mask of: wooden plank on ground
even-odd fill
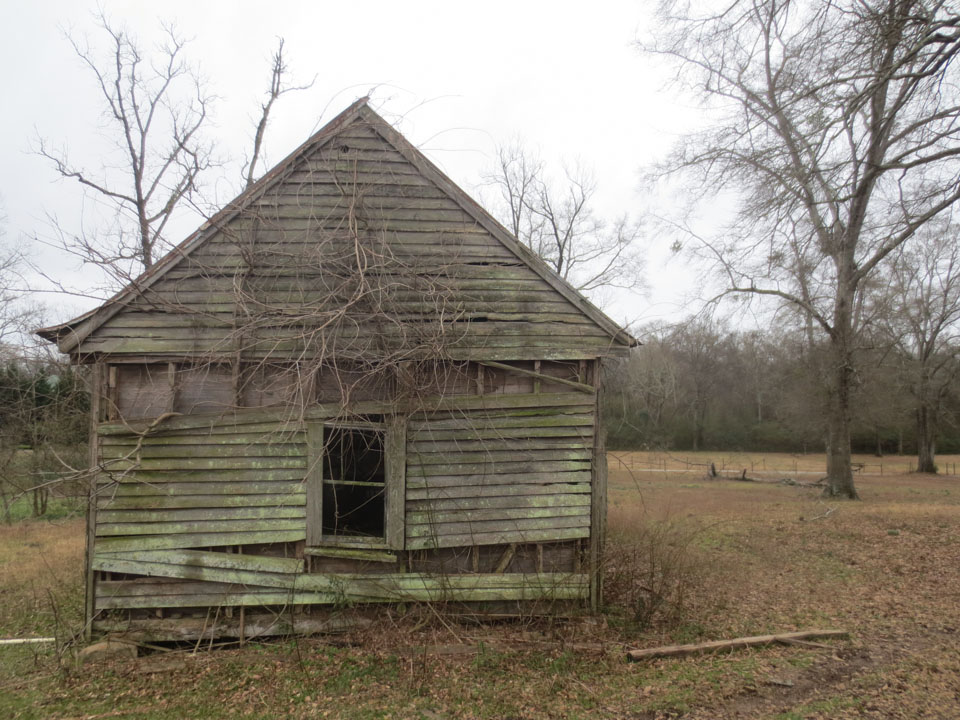
[[[788,644],[792,641],[821,638],[845,638],[850,636],[846,630],[828,629],[826,630],[812,630],[768,635],[744,637],[728,640],[723,640],[694,644],[667,646],[643,649],[629,650],[626,655],[628,660],[637,661],[665,657],[672,657],[726,651],[762,645],[781,643]]]

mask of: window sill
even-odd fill
[[[389,551],[385,545],[381,543],[375,545],[360,545],[356,543],[333,543],[320,546],[306,547],[303,554],[310,556],[350,559],[365,561],[394,563],[398,561],[398,553]]]

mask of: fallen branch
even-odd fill
[[[787,680],[781,680],[773,678],[769,678],[764,682],[767,684],[791,688],[795,686],[794,682]]]
[[[778,481],[780,484],[794,486],[817,488],[822,488],[826,480],[825,477],[813,482],[804,482],[788,477],[784,477]]]
[[[767,484],[775,484],[804,487],[822,487],[823,479],[813,482],[805,482],[787,477],[776,479],[756,478],[747,476],[745,468],[739,476],[726,475],[727,478],[745,482],[749,482]],[[723,477],[722,475],[717,477]]]
[[[811,642],[806,640],[799,640],[795,638],[778,638],[777,643],[793,646],[805,647],[817,649],[826,649],[835,650],[833,646],[827,644],[815,642]]]
[[[807,520],[812,521],[827,518],[838,508],[834,507],[829,507],[823,514],[812,517]]]
[[[705,653],[710,653],[778,643],[789,644],[794,641],[801,641],[813,638],[843,638],[848,637],[849,633],[843,630],[830,629],[828,630],[814,630],[770,635],[756,636],[694,644],[670,646],[633,650],[628,651],[626,655],[627,660],[636,661],[664,657],[671,657]]]

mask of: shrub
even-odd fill
[[[644,629],[657,623],[672,627],[684,621],[691,596],[702,576],[702,564],[693,543],[697,530],[669,520],[657,520],[646,517],[636,518],[619,517],[614,515],[611,519],[604,556],[604,593],[606,605],[624,610],[639,628]]]

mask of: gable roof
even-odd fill
[[[371,128],[423,176],[437,187],[477,224],[606,334],[614,346],[635,347],[639,342],[553,271],[543,260],[516,239],[496,220],[368,105],[369,98],[363,96],[352,104],[270,170],[131,283],[99,307],[64,323],[37,330],[38,336],[57,343],[62,352],[73,352],[92,334],[163,278],[176,265],[217,233],[244,210],[278,185],[299,162],[330,143],[341,130],[360,120]]]

